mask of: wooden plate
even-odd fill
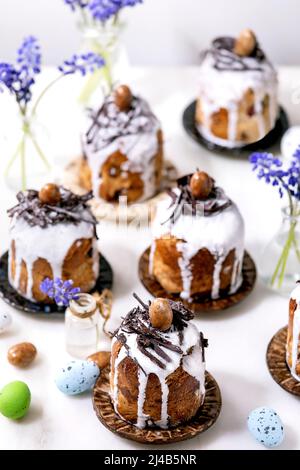
[[[210,428],[216,421],[220,413],[222,403],[220,390],[218,385],[214,378],[206,371],[206,394],[204,402],[196,416],[189,422],[173,429],[165,430],[154,428],[138,429],[135,426],[124,421],[115,413],[110,396],[109,379],[109,374],[110,370],[109,367],[101,371],[100,376],[95,385],[93,393],[93,405],[97,416],[103,425],[108,429],[124,438],[145,444],[168,444],[185,440],[190,439]]]
[[[10,285],[8,277],[8,251],[0,257],[0,297],[8,304],[12,307],[27,313],[40,314],[65,314],[65,307],[58,307],[55,303],[51,304],[35,303],[28,300],[19,295],[14,288]],[[97,292],[101,293],[105,289],[111,290],[113,282],[113,272],[111,267],[107,260],[100,254],[100,262],[99,275],[95,287],[91,293]]]
[[[245,299],[250,294],[254,287],[256,279],[256,267],[254,261],[246,251],[244,256],[242,273],[243,275],[243,283],[236,293],[225,297],[214,300],[210,298],[203,298],[194,296],[192,302],[183,301],[178,294],[171,294],[167,292],[153,276],[149,274],[149,263],[150,247],[141,255],[139,262],[139,276],[141,281],[147,290],[155,297],[162,297],[177,301],[181,301],[190,309],[196,313],[214,311],[224,310],[237,304]]]
[[[268,346],[266,357],[268,368],[273,379],[285,390],[290,393],[295,395],[300,396],[300,382],[294,379],[287,364],[286,359],[287,328],[288,327],[284,327],[277,332],[271,340]]]
[[[230,157],[238,157],[236,156],[248,157],[251,152],[266,150],[280,142],[283,135],[289,127],[289,122],[288,117],[284,109],[280,107],[277,121],[275,127],[264,138],[259,141],[242,147],[234,148],[223,147],[207,140],[198,130],[195,123],[196,101],[193,101],[185,110],[183,114],[183,126],[189,136],[198,143],[213,152],[229,156]]]
[[[160,191],[158,194],[146,201],[138,202],[134,203],[122,208],[116,203],[109,203],[99,198],[94,198],[89,202],[93,213],[98,221],[104,220],[125,225],[137,221],[146,222],[151,220],[155,206],[165,195],[165,191],[176,185],[178,174],[176,167],[169,161],[164,161],[161,186]],[[62,180],[63,185],[77,194],[85,194],[86,190],[81,186],[79,174],[81,158],[77,158],[66,167]]]

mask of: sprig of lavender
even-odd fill
[[[54,281],[49,278],[45,278],[40,285],[40,289],[42,293],[43,293],[55,301],[58,306],[63,306],[67,307],[72,299],[76,300],[79,298],[80,288],[76,287],[73,287],[73,281],[71,280],[64,281],[58,277]]]

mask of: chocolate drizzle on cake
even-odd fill
[[[163,224],[170,222],[175,223],[178,218],[182,215],[202,216],[207,217],[214,215],[223,211],[231,206],[232,202],[226,195],[222,189],[214,185],[210,194],[206,200],[200,200],[194,197],[191,190],[190,181],[193,175],[187,175],[177,180],[177,185],[179,192],[173,189],[168,191],[168,193],[171,199],[171,203],[170,207],[174,206],[174,210],[171,215]]]
[[[119,109],[114,100],[113,94],[110,94],[105,100],[98,112],[90,111],[90,116],[92,120],[92,124],[86,134],[86,143],[94,146],[94,151],[100,150],[112,143],[116,139],[123,136],[136,135],[153,131],[157,125],[157,119],[150,109],[148,103],[140,97],[133,96],[129,109],[124,111]]]
[[[235,39],[231,37],[220,37],[213,40],[211,48],[204,52],[202,60],[208,55],[211,55],[214,59],[214,68],[220,71],[262,71],[261,63],[267,60],[264,53],[258,44],[256,46],[251,55],[246,57],[242,57],[234,53]]]
[[[38,226],[44,229],[51,225],[56,225],[62,223],[71,223],[76,225],[81,222],[85,222],[96,226],[97,222],[91,212],[87,203],[93,197],[92,192],[86,194],[82,196],[77,195],[68,190],[63,187],[59,187],[61,197],[59,202],[54,205],[43,204],[39,198],[39,192],[31,189],[24,192],[19,192],[17,195],[18,204],[7,211],[10,217],[14,217],[23,218],[31,227]]]
[[[132,294],[141,305],[132,309],[123,320],[119,329],[113,335],[125,348],[128,354],[130,349],[126,343],[126,334],[137,334],[137,344],[139,351],[146,356],[155,364],[162,369],[166,369],[166,363],[171,362],[171,359],[165,350],[172,351],[179,354],[183,354],[182,349],[178,346],[174,345],[167,339],[168,335],[163,333],[159,330],[152,327],[149,316],[149,311],[150,301],[147,306],[136,294]],[[182,303],[168,300],[173,312],[173,322],[172,327],[178,334],[180,344],[183,344],[183,331],[187,324],[194,316],[193,312],[186,308]],[[207,347],[208,343],[200,333],[199,343],[202,348]],[[133,358],[134,362],[138,363],[137,359]]]

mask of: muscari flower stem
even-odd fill
[[[111,92],[113,88],[113,80],[111,68],[111,64],[112,60],[108,52],[101,47],[98,40],[94,39],[92,42],[92,50],[103,57],[105,64],[100,70],[96,70],[89,76],[83,89],[79,97],[79,102],[83,105],[87,104],[90,98],[93,94],[97,88],[102,76],[108,88],[108,92]]]

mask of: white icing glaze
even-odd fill
[[[138,369],[138,379],[139,383],[138,396],[138,412],[136,427],[143,428],[150,424],[148,416],[144,414],[145,395],[149,374],[155,374],[158,378],[160,382],[162,395],[161,412],[161,418],[154,424],[165,430],[168,426],[168,398],[169,392],[167,382],[168,376],[174,372],[181,365],[185,371],[197,380],[199,384],[199,389],[198,394],[204,397],[205,393],[205,363],[203,360],[203,355],[202,346],[200,346],[200,337],[198,329],[192,322],[188,322],[183,331],[183,343],[180,344],[178,332],[173,329],[163,334],[172,344],[181,348],[183,355],[162,347],[160,348],[171,358],[170,362],[165,362],[166,368],[162,369],[138,349],[137,340],[137,335],[134,333],[124,333],[129,352],[122,346],[116,359],[114,365],[114,377],[112,395],[112,399],[116,413],[118,413],[118,371],[120,363],[128,356],[137,360],[140,366]],[[162,360],[152,349],[151,354]],[[113,338],[112,350],[117,339]]]
[[[217,70],[214,66],[214,59],[211,54],[207,54],[202,63],[200,68],[199,89],[199,97],[201,100],[201,106],[204,117],[204,121],[203,125],[197,125],[200,133],[208,140],[219,145],[225,146],[229,148],[244,146],[246,142],[237,141],[236,135],[237,131],[238,113],[239,104],[243,98],[248,89],[252,89],[255,95],[255,113],[258,118],[259,130],[259,139],[263,138],[275,125],[278,113],[277,92],[277,76],[276,72],[270,63],[266,59],[258,64],[262,70],[253,70],[257,64],[257,59],[249,57],[243,59],[249,66],[250,70],[243,70],[239,71],[235,70]],[[218,112],[222,108],[227,109],[229,114],[228,139],[224,139],[214,136],[210,130],[211,124],[211,118],[214,113]],[[269,95],[270,129],[266,128],[264,118],[262,112],[262,102],[266,95]]]
[[[161,127],[159,122],[151,112],[148,104],[145,100],[138,98],[141,114],[134,119],[126,134],[119,132],[116,122],[112,121],[111,127],[102,127],[98,132],[92,142],[88,142],[86,135],[83,136],[82,143],[84,154],[86,155],[92,175],[92,181],[93,191],[96,197],[99,197],[99,188],[101,184],[101,168],[111,154],[119,151],[129,159],[122,165],[121,169],[126,173],[127,171],[139,173],[144,185],[144,191],[140,201],[148,199],[154,195],[156,191],[155,174],[155,158],[159,148],[158,136],[157,134]],[[117,111],[115,105],[111,103],[112,114],[117,113],[120,120],[123,116],[126,121],[126,113],[121,113]],[[141,131],[135,132],[135,127],[141,123],[145,126],[146,131]],[[104,116],[98,120],[101,125],[101,119],[106,119],[105,124],[109,120]],[[113,141],[108,141],[109,136],[113,136]],[[148,125],[143,121],[148,120]]]
[[[292,348],[291,352],[292,356],[292,365],[290,369],[293,376],[296,380],[300,382],[300,376],[296,372],[296,368],[299,363],[298,357],[300,344],[300,286],[298,285],[294,290],[291,295],[291,299],[295,300],[297,304],[296,310],[295,310],[293,319],[292,342]],[[289,345],[286,346],[289,347]]]
[[[49,225],[44,229],[38,226],[31,226],[21,217],[14,216],[11,223],[10,230],[10,239],[15,242],[15,258],[16,272],[13,280],[11,270],[9,268],[9,280],[11,285],[19,292],[19,288],[22,260],[26,263],[28,278],[26,295],[21,294],[31,301],[35,301],[32,294],[33,278],[33,264],[39,258],[46,259],[52,268],[53,278],[62,277],[63,264],[66,256],[73,243],[82,239],[93,239],[93,269],[96,279],[99,273],[99,255],[97,247],[97,242],[94,236],[94,225],[85,222],[81,222],[76,225],[72,223],[61,223],[54,225]],[[9,255],[9,266],[11,266],[12,252],[10,246]],[[88,217],[89,213],[83,210],[82,215]]]
[[[204,217],[200,212],[194,217],[187,210],[183,210],[181,214],[174,223],[169,219],[174,211],[174,206],[170,207],[170,199],[166,197],[157,207],[157,211],[152,226],[152,240],[151,252],[153,258],[155,250],[156,240],[162,237],[171,236],[186,243],[177,242],[177,249],[183,254],[178,263],[181,271],[183,286],[183,291],[180,296],[184,299],[190,299],[191,295],[190,290],[192,279],[190,267],[190,261],[201,249],[206,248],[214,255],[216,261],[213,276],[213,286],[211,295],[213,299],[219,298],[220,276],[223,262],[231,250],[235,249],[235,260],[231,283],[230,292],[233,293],[237,291],[241,284],[242,280],[242,264],[244,253],[244,223],[241,215],[236,205],[233,203],[226,209],[221,212]],[[150,269],[150,273],[153,274],[153,260]],[[179,194],[179,189],[173,190]]]

